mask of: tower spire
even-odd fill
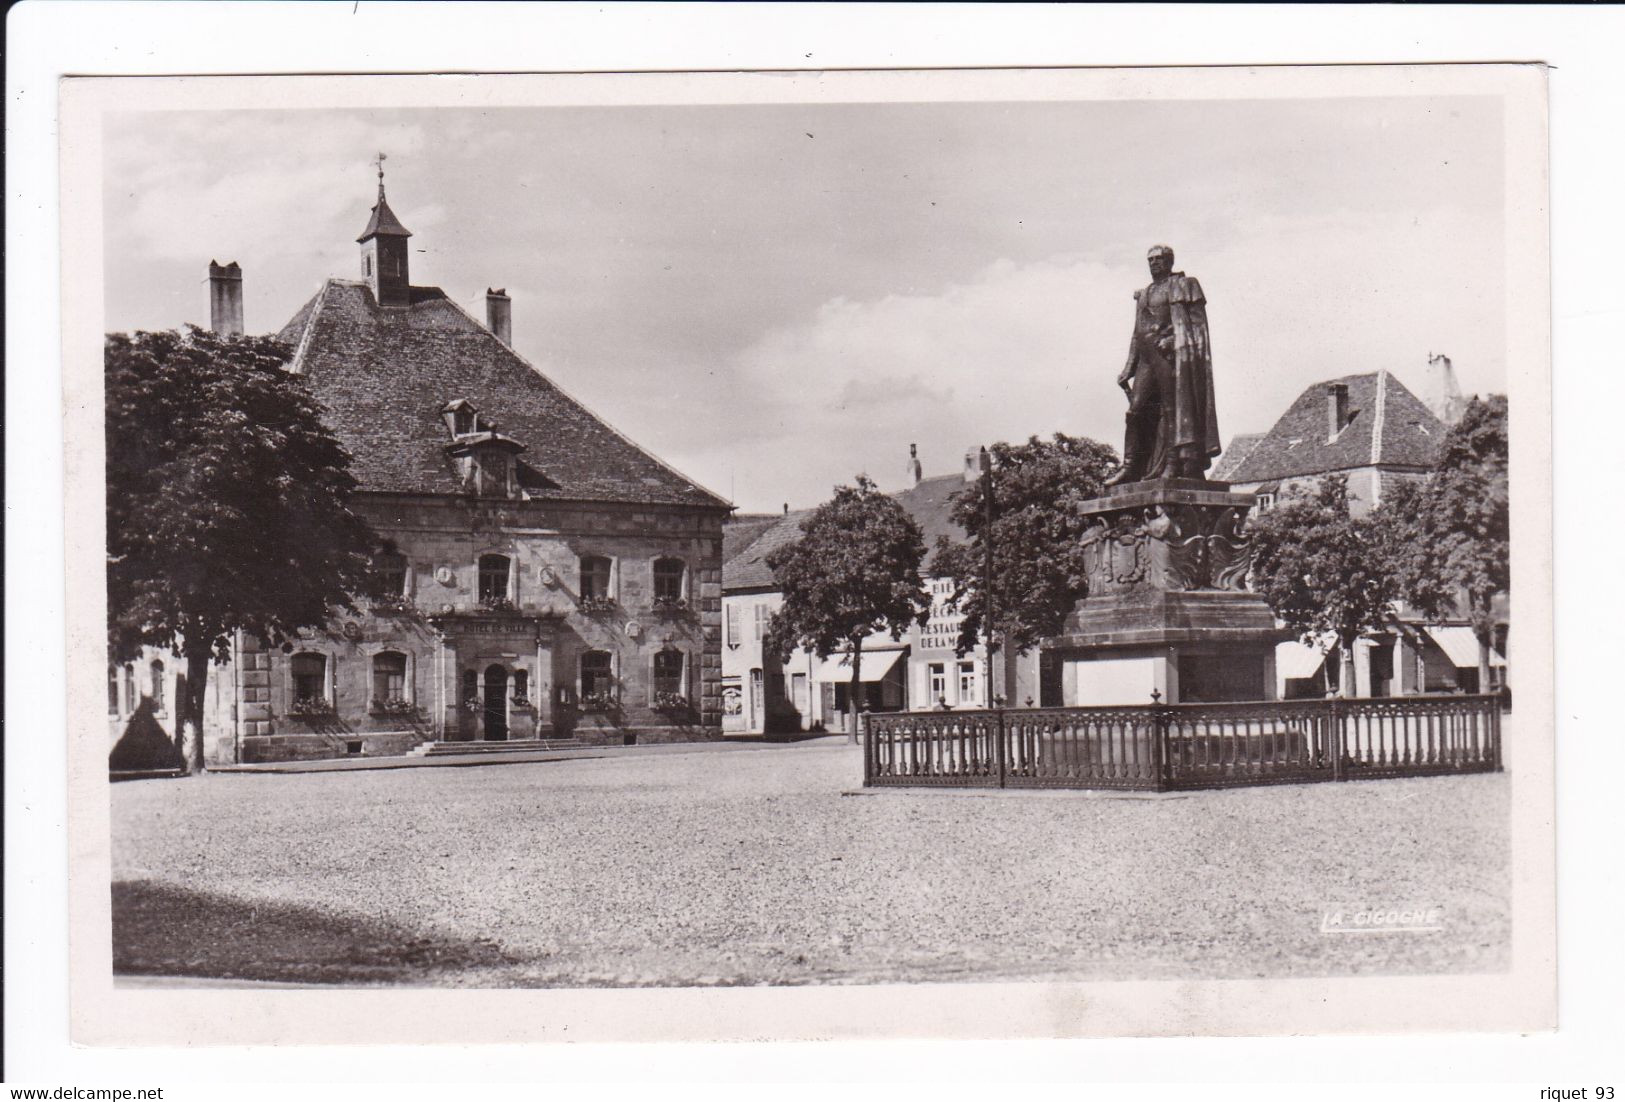
[[[362,277],[371,285],[377,302],[383,306],[404,306],[410,303],[410,283],[407,239],[412,235],[390,209],[385,198],[384,163],[387,155],[379,151],[375,160],[378,178],[378,195],[366,228],[357,240],[361,247]]]

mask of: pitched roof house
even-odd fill
[[[798,510],[774,519],[764,530],[749,530],[726,542],[723,566],[725,731],[741,734],[808,729],[821,724],[834,731],[845,723],[851,668],[839,654],[823,660],[803,651],[782,664],[762,647],[762,635],[783,598],[767,562],[772,552],[800,538],[801,526],[814,510]],[[950,578],[926,577],[933,604],[931,617],[924,626],[914,625],[899,641],[878,635],[864,645],[860,671],[869,710],[925,709],[940,703],[955,707],[985,707],[985,653],[981,645],[963,656],[954,652],[963,615],[947,607],[955,585]],[[951,518],[954,495],[979,475],[977,452],[970,452],[960,473],[923,478],[915,450],[910,448],[909,485],[891,495],[921,528],[929,563],[941,537],[957,543],[969,537]],[[1019,672],[1000,655],[995,661],[995,677],[1001,694],[1036,693],[1036,652]]]
[[[1256,493],[1265,508],[1279,495],[1329,474],[1345,475],[1355,509],[1365,511],[1380,503],[1384,481],[1422,478],[1432,468],[1448,427],[1388,370],[1327,380],[1307,387],[1267,433],[1256,439],[1241,437],[1233,440],[1218,469],[1235,491]]]

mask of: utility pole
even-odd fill
[[[993,660],[995,629],[994,569],[993,554],[995,509],[992,461],[986,446],[980,449],[979,458],[983,479],[984,509],[983,539],[984,549],[984,633],[986,656],[985,691],[987,709],[992,712],[991,736],[993,743],[993,763],[999,788],[1005,788],[1008,769],[1008,757],[1002,708],[996,707],[994,695]]]
[[[985,512],[983,532],[984,554],[984,629],[986,656],[985,694],[987,707],[994,707],[993,678],[994,623],[995,612],[993,566],[993,530],[995,514],[992,461],[988,449],[984,446],[980,448],[979,461],[983,477],[984,508]]]

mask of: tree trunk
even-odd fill
[[[858,743],[859,703],[859,695],[862,686],[860,677],[862,640],[858,639],[852,642],[852,674],[849,686],[849,743]]]
[[[184,700],[177,701],[178,713],[176,731],[183,762],[189,772],[198,773],[204,769],[204,737],[203,718],[205,697],[211,654],[207,651],[201,654],[187,652],[186,657],[187,670]]]
[[[1356,695],[1356,687],[1354,653],[1354,640],[1350,639],[1339,640],[1341,670],[1340,677],[1341,681],[1339,695],[1344,698],[1350,698]]]
[[[1491,693],[1491,659],[1494,624],[1492,609],[1492,599],[1473,602],[1472,615],[1472,625],[1478,646],[1478,693]]]

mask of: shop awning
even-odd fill
[[[861,654],[860,680],[865,683],[882,681],[905,653],[904,648],[891,648],[886,650],[871,651],[866,648]],[[824,659],[817,672],[817,680],[828,683],[851,683],[852,669],[849,653],[841,653]]]
[[[1276,648],[1277,677],[1284,679],[1299,679],[1312,677],[1318,673],[1326,658],[1326,653],[1316,646],[1309,645],[1296,641],[1286,641],[1278,644]]]
[[[1451,660],[1452,665],[1461,668],[1477,668],[1479,651],[1477,638],[1471,628],[1462,626],[1428,626],[1425,630]],[[1505,667],[1506,661],[1500,654],[1491,647],[1490,656],[1490,666]]]

